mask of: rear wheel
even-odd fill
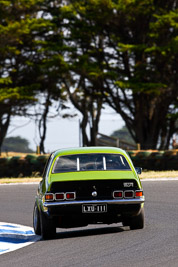
[[[136,216],[129,218],[124,219],[123,224],[125,226],[130,226],[131,231],[132,230],[139,229],[143,229],[144,227],[144,208],[142,208],[139,214]]]
[[[47,239],[51,239],[55,237],[56,233],[56,227],[53,220],[51,218],[47,218],[49,217],[41,211],[40,214],[41,230],[41,234],[42,238],[46,240]]]
[[[33,225],[34,231],[36,235],[41,235],[41,231],[40,218],[39,210],[36,201],[35,203],[33,213]]]

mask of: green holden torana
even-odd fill
[[[56,151],[50,155],[44,170],[43,178],[38,187],[34,208],[33,217],[33,224],[35,233],[42,236],[45,239],[53,238],[56,233],[56,228],[65,228],[86,226],[89,224],[96,224],[98,223],[109,224],[122,222],[123,226],[130,226],[130,229],[142,229],[144,226],[144,202],[145,200],[141,183],[138,174],[141,174],[141,168],[135,168],[128,154],[122,149],[111,147],[81,147],[83,148],[61,149]]]

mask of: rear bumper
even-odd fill
[[[122,221],[122,218],[138,215],[140,211],[145,200],[144,195],[143,197],[130,199],[122,199],[102,200],[98,200],[76,201],[77,200],[72,201],[50,202],[43,202],[43,210],[46,214],[48,216],[52,218],[56,218],[56,224],[59,224],[59,217],[63,223],[63,227],[66,227],[67,224],[71,224],[75,222],[87,225],[88,224],[100,222],[109,224],[112,223],[116,223]],[[99,213],[83,213],[82,206],[87,204],[92,205],[103,204],[107,204],[107,212]],[[61,228],[61,223],[60,226]]]
[[[125,199],[121,199],[103,200],[95,200],[77,201],[70,201],[52,202],[45,202],[44,201],[43,206],[47,208],[51,207],[55,207],[64,206],[62,207],[69,206],[76,206],[86,204],[108,204],[121,205],[136,204],[140,204],[144,203],[145,199],[145,197],[143,196],[139,198]]]

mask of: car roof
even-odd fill
[[[58,156],[74,154],[93,153],[115,153],[122,154],[126,155],[126,152],[123,150],[119,148],[113,147],[104,147],[96,146],[94,147],[83,147],[67,148],[56,150],[53,154],[55,157]]]

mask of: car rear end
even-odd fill
[[[58,225],[71,225],[73,221],[76,227],[76,220],[81,226],[82,222],[85,225],[89,223],[113,223],[120,222],[127,216],[134,216],[140,212],[144,198],[143,191],[139,181],[134,176],[132,171],[117,172],[113,171],[108,172],[100,171],[102,172],[83,173],[81,172],[73,174],[73,180],[71,181],[70,175],[67,173],[59,174],[53,174],[51,178],[51,183],[48,191],[45,195],[45,199],[43,205],[48,215],[54,217]],[[66,220],[71,223],[66,224]]]

